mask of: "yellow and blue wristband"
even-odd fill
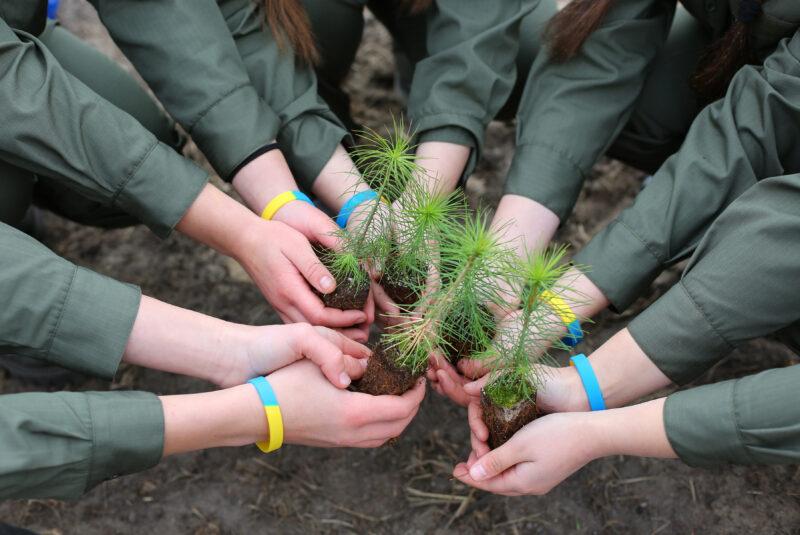
[[[283,425],[281,411],[277,399],[271,386],[265,377],[261,376],[248,381],[248,383],[254,386],[259,396],[265,411],[268,427],[268,440],[255,443],[263,453],[269,453],[278,449],[282,446],[283,440]]]
[[[348,222],[354,210],[360,205],[365,202],[379,198],[378,193],[373,190],[367,190],[355,194],[344,204],[335,220],[337,224],[340,228],[346,228]],[[380,200],[388,205],[388,202],[385,198],[381,197]]]
[[[562,338],[561,342],[565,345],[572,348],[578,345],[582,340],[584,336],[580,322],[572,309],[561,296],[557,295],[548,289],[542,292],[541,297],[556,313],[567,328],[567,335]]]
[[[281,208],[290,202],[297,200],[313,205],[313,203],[309,197],[300,191],[295,190],[291,190],[282,193],[273,198],[264,208],[260,217],[266,220],[271,220]]]
[[[570,358],[570,365],[575,367],[583,384],[589,403],[591,411],[606,410],[606,405],[598,381],[591,365],[587,357],[583,354],[579,354]]]

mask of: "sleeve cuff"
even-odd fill
[[[304,113],[286,123],[278,134],[278,141],[291,170],[301,188],[310,191],[317,177],[333,155],[337,146],[345,140],[352,143],[349,132],[341,125],[332,113],[328,111],[322,114],[314,113]]]
[[[213,167],[224,180],[231,180],[233,171],[249,156],[259,149],[276,139],[280,124],[277,114],[261,100],[253,87],[248,84],[235,89],[216,102],[213,106],[204,112],[201,116],[189,129],[190,134]]]
[[[47,359],[51,362],[70,369],[109,379],[113,378],[121,360],[135,319],[138,312],[141,294],[137,287],[119,282],[83,268],[77,267],[62,307]]]
[[[422,110],[418,112],[410,113],[412,130],[416,131],[420,143],[426,141],[442,141],[467,146],[473,148],[464,173],[464,177],[469,176],[473,171],[482,154],[485,126],[480,119],[469,115],[449,112],[433,112]]]
[[[596,235],[573,257],[576,263],[587,267],[586,275],[603,293],[610,302],[612,310],[619,312],[625,310],[640,296],[644,293],[663,268],[662,263],[641,238],[624,222],[617,219]]]
[[[92,419],[93,453],[85,491],[106,480],[148,469],[158,464],[163,454],[164,438],[164,420],[162,404],[156,395],[142,392],[90,392],[86,394]]]
[[[800,378],[800,364],[769,370],[739,379],[705,386],[675,393],[667,398],[664,415],[665,426],[670,443],[681,459],[692,466],[710,466],[723,463],[750,464],[778,464],[797,463],[800,458],[800,407],[797,403],[797,385]]]
[[[162,143],[156,143],[145,155],[117,194],[115,201],[120,208],[136,217],[157,235],[163,238],[169,235],[199,194],[208,181],[208,174],[197,166]]]
[[[677,384],[684,384],[694,379],[733,349],[732,345],[725,340],[715,329],[690,293],[683,281],[681,281],[633,320],[628,327],[630,334],[645,353],[664,374]]]
[[[737,425],[734,410],[735,381],[727,381],[675,393],[667,398],[664,411],[664,423],[668,439],[673,449],[683,462],[691,466],[706,467],[728,462],[745,462],[749,460],[747,452],[738,435]]]
[[[580,168],[565,151],[544,143],[533,142],[518,145],[508,175],[505,187],[505,193],[527,197],[545,206],[558,216],[561,222],[568,218],[579,196],[585,176]]]

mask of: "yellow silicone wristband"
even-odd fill
[[[279,406],[264,406],[264,408],[269,428],[269,436],[268,441],[256,442],[257,447],[264,453],[269,453],[278,449],[282,446],[283,440],[283,427],[282,418]]]
[[[565,325],[569,325],[578,318],[577,317],[570,306],[566,302],[563,298],[548,290],[544,290],[541,295],[542,300],[546,302],[559,317]]]
[[[271,220],[280,209],[286,204],[295,200],[307,200],[298,196],[297,191],[286,191],[276,196],[266,205],[261,214],[261,218],[267,220]]]

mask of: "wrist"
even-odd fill
[[[266,205],[276,196],[284,191],[297,190],[298,188],[286,161],[280,150],[272,150],[256,158],[241,168],[234,177],[232,181],[234,188],[253,212],[260,214]]]

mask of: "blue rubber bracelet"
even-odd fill
[[[47,17],[53,20],[57,18],[57,13],[59,6],[59,0],[48,0],[47,7]]]
[[[565,345],[571,348],[576,347],[582,340],[584,336],[581,326],[580,321],[576,319],[567,325],[568,334],[563,337],[561,341]]]
[[[345,228],[352,213],[359,205],[370,200],[377,199],[379,195],[373,190],[367,190],[354,195],[345,203],[336,219],[337,225],[341,228]]]
[[[598,381],[591,365],[587,357],[583,353],[570,358],[570,364],[575,367],[581,379],[588,398],[590,408],[592,411],[605,410],[606,407]]]
[[[262,376],[257,377],[246,381],[250,384],[254,386],[264,406],[279,406],[277,399],[271,386],[266,378]]]

